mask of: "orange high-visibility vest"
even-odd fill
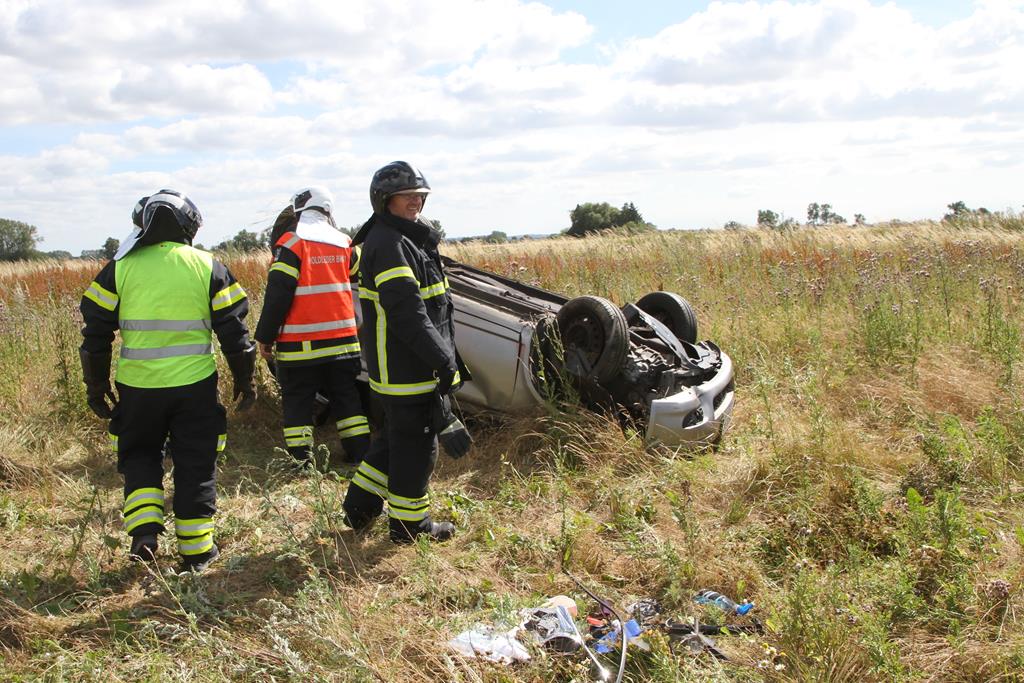
[[[353,248],[302,239],[293,232],[287,232],[278,240],[277,245],[289,249],[299,257],[301,264],[293,301],[277,339],[280,342],[322,340],[355,335],[357,330],[351,287],[350,271]]]

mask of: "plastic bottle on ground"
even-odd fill
[[[748,603],[738,604],[723,594],[709,590],[703,590],[694,596],[694,601],[700,604],[713,604],[726,613],[733,613],[741,616],[746,614],[754,607],[754,603]]]

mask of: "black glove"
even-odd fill
[[[226,359],[234,380],[233,401],[241,397],[236,407],[239,410],[247,410],[253,406],[257,397],[256,387],[253,379],[254,375],[257,352],[255,345],[248,349],[232,354],[225,354]]]
[[[458,371],[457,367],[455,363],[451,363],[450,365],[440,370],[436,371],[438,382],[436,386],[437,391],[440,395],[445,396],[451,392],[451,389]]]
[[[446,454],[453,459],[459,459],[467,454],[472,444],[472,438],[464,425],[452,411],[450,399],[447,394],[435,394],[432,420],[434,429],[438,436],[438,439]]]
[[[80,356],[86,388],[88,406],[97,416],[103,419],[111,419],[112,411],[117,404],[117,399],[111,390],[109,376],[111,361],[111,353],[90,353],[80,348]]]

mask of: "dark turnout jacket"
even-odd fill
[[[359,271],[361,304],[363,319],[359,334],[371,387],[376,393],[387,397],[421,399],[432,393],[436,384],[435,371],[457,364],[454,336],[454,306],[437,248],[441,234],[423,219],[413,222],[388,214],[375,214],[358,232],[352,243],[363,245]]]

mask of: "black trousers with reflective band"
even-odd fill
[[[430,531],[432,520],[429,513],[428,483],[437,460],[437,441],[431,420],[433,393],[424,397],[422,401],[394,400],[375,395],[374,399],[380,402],[384,421],[374,433],[370,448],[350,484],[343,507],[350,523],[356,529],[366,528],[382,511],[386,497],[389,505],[389,524],[392,538],[403,539]]]
[[[174,497],[173,506],[176,519],[211,518],[216,510],[215,474],[219,438],[226,433],[226,410],[217,400],[217,373],[209,377],[196,383],[179,387],[149,389],[132,387],[117,382],[118,402],[108,430],[117,437],[118,470],[124,477],[125,497],[138,489],[163,488],[163,461],[165,440],[173,462]],[[148,523],[131,530],[133,536],[162,532],[163,524]]]
[[[365,424],[368,431],[364,407],[356,378],[361,370],[360,358],[343,358],[313,365],[296,365],[279,361],[277,365],[277,376],[282,397],[283,424],[288,452],[298,460],[307,460],[312,454],[313,409],[317,391],[329,399],[329,415],[332,423],[350,420]],[[339,427],[339,433],[347,462],[359,462],[363,458],[369,446],[370,438],[368,433],[343,436]],[[303,427],[309,427],[309,439],[300,438]],[[363,431],[357,427],[346,426],[347,432]],[[289,439],[295,444],[290,446]]]

